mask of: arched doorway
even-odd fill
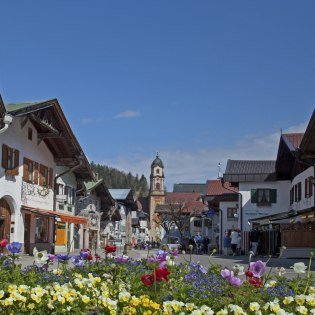
[[[4,239],[4,238],[10,241],[10,232],[11,218],[11,214],[10,207],[6,200],[2,198],[1,200],[0,198],[0,239]]]

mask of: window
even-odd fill
[[[156,183],[156,190],[160,190],[160,183]]]
[[[290,191],[290,205],[292,205],[294,201],[294,187],[292,187]]]
[[[156,173],[159,174],[160,172],[160,170],[158,169],[156,169]]]
[[[32,142],[32,138],[33,132],[32,128],[28,128],[28,140],[31,140]]]
[[[47,242],[49,241],[48,237],[49,233],[49,218],[41,216],[42,217],[36,217],[35,226],[35,242]]]
[[[234,220],[232,221],[237,220],[237,217],[235,216],[237,213],[237,208],[227,208],[227,220],[231,220],[229,221]]]
[[[194,220],[194,226],[197,227],[201,227],[202,225],[202,221],[200,220]]]
[[[251,203],[255,203],[259,206],[270,206],[272,202],[273,203],[276,203],[277,195],[277,190],[275,189],[252,189],[251,192]]]
[[[66,198],[67,203],[73,205],[75,200],[74,195],[75,193],[74,188],[73,188],[69,186],[65,186],[64,193],[65,194],[67,199]]]
[[[9,147],[3,143],[2,148],[2,166],[5,170],[5,174],[15,176],[19,174],[19,150]]]
[[[46,186],[52,188],[53,176],[53,172],[52,168],[48,168],[48,167],[41,164],[40,163],[39,185],[42,186]]]
[[[38,164],[31,160],[26,158],[24,158],[23,161],[23,180],[27,182],[37,184],[38,182]]]
[[[307,198],[312,197],[313,193],[313,177],[311,176],[305,179],[305,198]]]

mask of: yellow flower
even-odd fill
[[[307,308],[303,306],[299,306],[295,309],[301,314],[307,314],[308,312]]]
[[[144,311],[143,314],[144,315],[151,315],[152,313],[152,311],[150,310],[146,310],[148,311]]]
[[[6,306],[13,305],[13,300],[10,296],[8,299],[7,297],[4,301],[4,305]]]
[[[8,292],[11,293],[15,291],[17,287],[16,285],[9,285],[8,288]]]
[[[138,297],[132,296],[130,303],[131,306],[138,306],[140,302],[140,299],[136,298]]]
[[[157,303],[153,301],[150,301],[150,307],[151,307],[156,310],[159,310],[160,308],[160,304]]]
[[[303,305],[305,301],[305,297],[306,299],[305,295],[296,295],[295,298],[296,303],[300,305]]]
[[[260,305],[256,302],[254,302],[250,303],[250,307],[249,305],[250,310],[254,312],[254,311],[258,311],[260,309]]]
[[[283,304],[287,305],[291,303],[292,301],[293,303],[293,299],[294,300],[292,296],[288,296],[290,297],[285,297],[283,301]]]
[[[82,301],[87,304],[88,302],[89,304],[90,298],[88,296],[84,295],[82,297]]]
[[[33,310],[35,308],[35,304],[33,303],[29,303],[31,304],[28,304],[27,308]]]

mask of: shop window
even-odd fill
[[[194,220],[194,226],[197,227],[201,227],[202,225],[202,221],[200,220]]]
[[[36,217],[35,224],[35,242],[48,242],[49,240],[49,218],[41,216],[42,217]]]
[[[275,189],[252,189],[251,192],[251,203],[256,203],[258,207],[259,206],[270,206],[272,202],[273,203],[276,203],[277,201],[277,190]]]
[[[19,151],[4,144],[2,146],[2,166],[5,170],[5,174],[15,176],[19,174]]]
[[[237,208],[227,208],[227,220],[232,221],[233,219],[233,221],[237,220],[236,213],[237,215]]]

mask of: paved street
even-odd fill
[[[239,256],[233,257],[231,256],[227,257],[220,255],[213,255],[210,259],[210,263],[215,263],[220,265],[223,267],[232,268],[236,264],[242,265],[247,269],[248,261],[248,256]],[[267,265],[267,270],[272,267],[274,272],[276,271],[275,267],[284,267],[286,270],[286,274],[288,277],[296,275],[290,267],[297,262],[304,262],[305,265],[308,265],[309,261],[308,259],[289,259],[285,258],[281,259],[277,258],[272,258]],[[147,250],[128,250],[128,256],[134,259],[146,258],[148,254]],[[209,266],[209,255],[191,255],[191,262],[198,262],[205,266]],[[33,264],[34,257],[27,255],[22,255],[18,262],[24,267]],[[180,254],[176,260],[179,263],[185,261],[190,261],[190,255],[186,254],[184,255]],[[259,259],[265,262],[268,260],[268,257],[254,257],[252,261],[259,260]],[[313,261],[311,268],[312,272],[315,272],[315,262]],[[100,250],[98,252],[102,258],[105,254]],[[153,250],[149,252],[149,255],[153,255],[157,250]],[[118,250],[118,255],[122,255],[122,250]],[[55,268],[58,266],[56,262],[51,268]],[[75,256],[78,252],[74,253],[71,254]]]

